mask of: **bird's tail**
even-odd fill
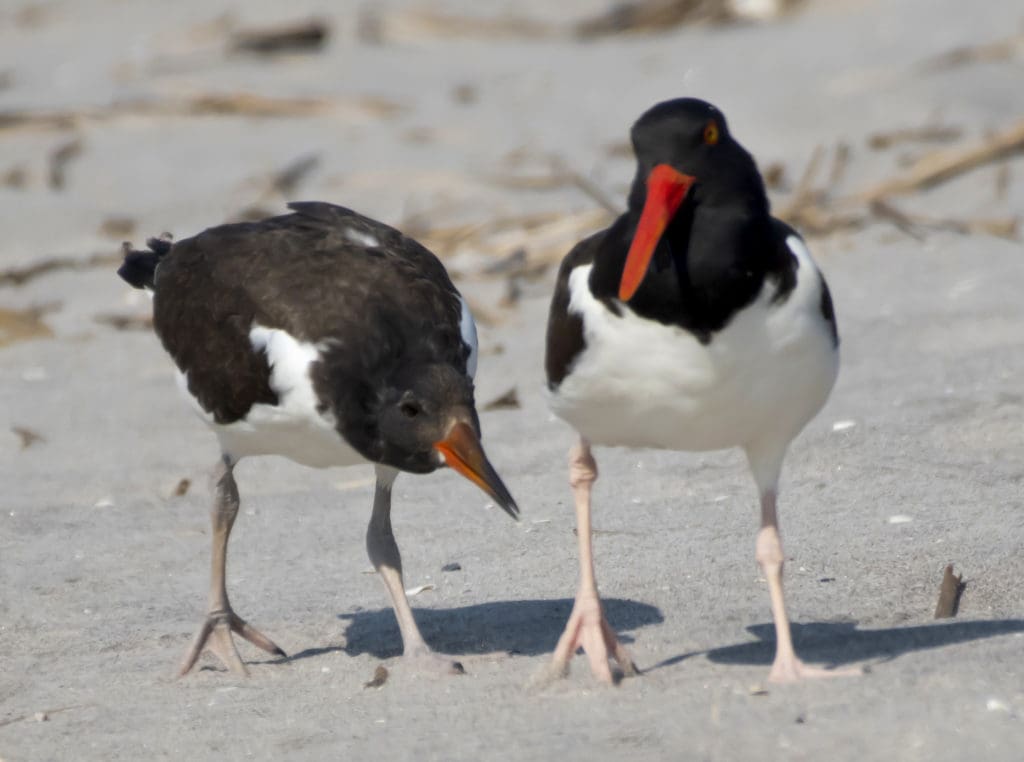
[[[152,291],[154,287],[156,269],[160,261],[173,247],[171,234],[165,233],[160,236],[147,239],[148,250],[142,251],[134,250],[129,242],[125,242],[122,247],[124,255],[124,260],[117,272],[120,277],[134,287],[140,289],[146,289]]]

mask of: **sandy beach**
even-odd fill
[[[6,0],[0,11],[0,760],[233,759],[369,759],[1020,760],[1024,740],[1024,257],[1019,228],[1024,202],[1024,10],[1017,1],[808,0],[760,21],[735,16],[740,3],[693,2],[695,18],[647,17],[599,2],[268,2]],[[611,689],[597,684],[581,656],[566,679],[537,690],[526,685],[545,664],[571,608],[577,575],[573,512],[564,459],[573,433],[548,412],[543,393],[543,333],[557,262],[575,241],[607,224],[633,179],[628,127],[648,105],[685,94],[716,102],[768,178],[774,210],[802,229],[833,291],[842,342],[842,369],[829,403],[791,447],[780,496],[788,600],[798,650],[815,665],[865,667],[864,676],[780,687],[765,682],[775,645],[765,583],[754,560],[757,497],[741,454],[600,450],[594,517],[597,572],[608,615],[643,672]],[[311,470],[277,458],[245,459],[236,470],[243,501],[228,563],[233,605],[291,654],[283,661],[240,645],[252,675],[239,679],[209,655],[183,680],[173,676],[204,611],[209,568],[208,474],[217,457],[216,441],[176,393],[171,364],[151,330],[149,300],[115,276],[121,244],[168,231],[181,238],[227,220],[284,212],[287,200],[339,202],[414,234],[442,258],[477,314],[481,344],[477,403],[515,397],[481,413],[487,451],[523,510],[516,524],[453,472],[401,477],[395,487],[395,526],[416,616],[430,645],[463,661],[467,675],[440,679],[405,670],[396,620],[363,548],[373,491],[371,468]],[[290,51],[253,50],[252,34],[312,20],[314,31]],[[933,618],[946,565],[967,583],[955,618]],[[381,664],[387,681],[366,688]]]

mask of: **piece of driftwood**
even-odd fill
[[[966,585],[962,580],[962,575],[953,575],[953,564],[948,564],[945,568],[940,588],[939,597],[934,614],[935,619],[955,617],[958,612],[960,600]]]
[[[857,194],[854,198],[866,203],[889,196],[925,189],[950,179],[970,170],[1024,151],[1024,120],[1020,120],[1010,128],[994,134],[968,147],[958,147],[934,151],[922,157],[906,171],[884,181]]]
[[[440,39],[469,38],[494,40],[499,39],[537,39],[553,37],[563,33],[559,25],[522,17],[508,15],[492,17],[460,15],[427,7],[396,9],[389,9],[381,4],[366,3],[362,8],[356,22],[356,36],[362,43],[377,44],[418,42]]]
[[[271,27],[236,30],[231,36],[230,45],[231,51],[261,55],[273,55],[285,53],[304,53],[319,52],[330,37],[330,26],[324,19],[313,18],[308,20],[287,23]]]

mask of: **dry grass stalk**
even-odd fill
[[[1024,32],[1004,39],[977,45],[959,47],[921,62],[916,68],[920,73],[933,73],[974,63],[1006,61],[1024,53]]]
[[[896,129],[873,133],[868,138],[867,143],[870,148],[877,150],[881,150],[889,148],[896,144],[908,142],[950,142],[961,138],[964,132],[960,127],[939,125],[927,125],[921,127]]]
[[[926,189],[970,170],[1024,151],[1024,119],[1010,128],[988,137],[976,144],[965,148],[959,147],[931,152],[920,159],[905,172],[870,188],[856,195],[854,199],[867,203],[893,195]]]
[[[210,93],[191,96],[118,101],[107,106],[58,111],[11,110],[0,112],[0,130],[24,128],[33,129],[66,129],[93,122],[106,122],[120,118],[130,117],[241,116],[259,118],[303,117],[341,113],[381,119],[391,118],[402,112],[405,107],[393,101],[378,96],[363,96],[351,99],[319,97],[275,97],[243,92],[230,93]]]

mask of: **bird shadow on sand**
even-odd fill
[[[880,629],[858,630],[856,622],[792,624],[792,632],[796,650],[805,661],[832,667],[871,660],[890,661],[906,653],[958,644],[1005,635],[1024,632],[1024,619],[1001,619],[955,622],[946,622]],[[645,671],[671,666],[694,656],[704,655],[713,662],[724,664],[771,665],[775,651],[774,625],[766,623],[746,628],[759,640],[694,652],[689,652],[672,657],[649,667]]]
[[[554,648],[572,609],[573,599],[527,600],[494,602],[450,609],[414,609],[414,614],[425,640],[436,651],[449,654],[478,654],[500,652],[529,655],[548,653]],[[378,658],[389,658],[401,654],[401,639],[394,613],[389,609],[338,614],[338,618],[346,622],[344,651],[350,655],[370,654]],[[655,606],[630,600],[609,598],[603,600],[607,618],[624,643],[632,642],[627,631],[663,622],[662,612]]]

